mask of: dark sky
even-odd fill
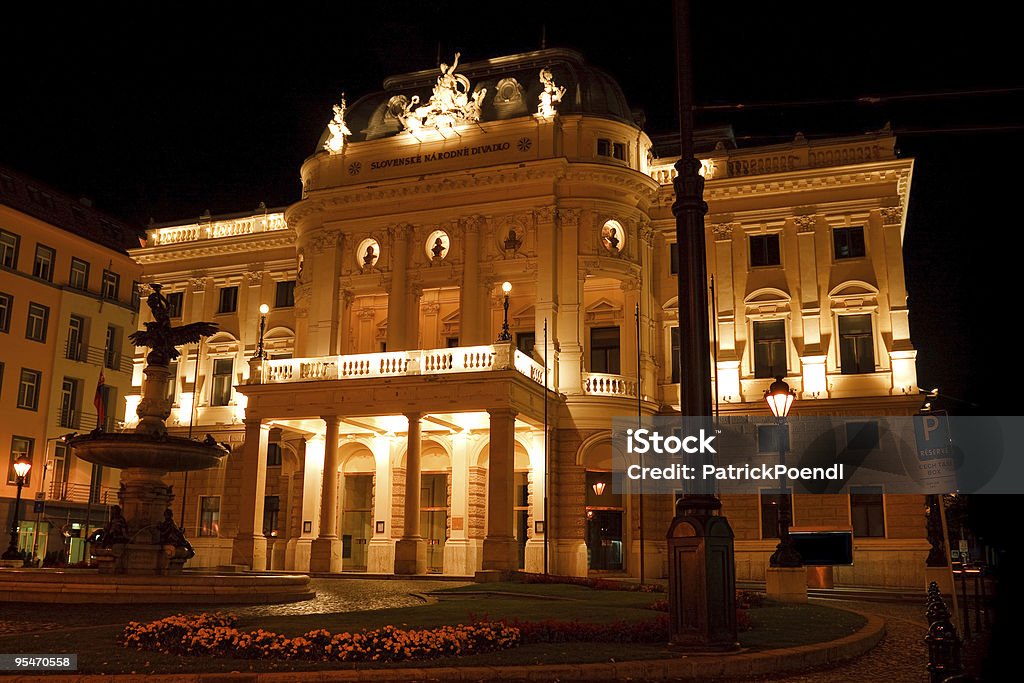
[[[543,25],[549,47],[573,47],[618,78],[632,106],[645,109],[651,134],[677,129],[671,3],[642,1],[623,3],[614,11],[592,3],[505,3],[498,12],[467,2],[293,2],[266,13],[233,3],[230,11],[184,2],[42,4],[35,15],[8,16],[0,51],[0,161],[68,192],[92,198],[98,206],[135,223],[187,218],[208,209],[215,214],[290,203],[298,197],[298,167],[314,148],[341,90],[352,99],[378,88],[386,75],[436,66],[439,43],[443,59],[460,49],[466,61],[539,48]],[[741,113],[698,110],[697,125],[732,123],[743,145],[784,141],[800,130],[810,137],[865,132],[891,121],[900,136],[900,153],[917,158],[905,250],[921,385],[940,385],[944,393],[977,403],[981,412],[1019,414],[1020,406],[1007,380],[1016,343],[993,317],[1007,296],[991,293],[1015,267],[1019,225],[1009,204],[1020,193],[1018,164],[1024,145],[1021,130],[992,130],[993,126],[1024,126],[1022,92],[857,104],[855,98],[1021,86],[1019,39],[1001,4],[972,3],[968,16],[955,17],[922,3],[847,3],[837,10],[822,3],[763,3],[695,2],[693,21],[695,94],[698,105],[828,100],[834,104],[753,108]],[[973,133],[940,132],[961,127],[985,128]]]

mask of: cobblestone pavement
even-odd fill
[[[148,605],[53,605],[0,603],[0,636],[23,633],[126,623],[130,621],[147,621],[178,613],[191,613],[216,610],[229,611],[242,617],[277,616],[362,611],[422,604],[422,600],[412,595],[465,584],[447,581],[409,580],[314,579],[310,581],[318,596],[314,600],[280,605],[228,606]]]

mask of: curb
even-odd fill
[[[0,676],[0,680],[18,683],[53,683],[56,679],[66,683],[126,683],[143,680],[159,683],[292,683],[300,680],[321,683],[364,681],[404,683],[411,681],[431,682],[508,680],[513,681],[558,681],[579,680],[588,681],[638,679],[686,679],[733,678],[790,673],[827,666],[833,666],[858,657],[873,648],[885,635],[885,620],[880,616],[845,609],[865,617],[868,623],[857,632],[836,640],[790,648],[733,654],[689,655],[666,659],[602,663],[484,667],[452,667],[330,670],[263,673],[232,673],[76,675],[61,676],[47,675]]]

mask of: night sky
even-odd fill
[[[674,132],[677,126],[671,3],[627,2],[614,14],[588,3],[506,3],[496,15],[468,2],[292,3],[275,12],[224,11],[189,3],[79,3],[72,9],[45,6],[34,16],[9,17],[0,46],[0,161],[136,224],[253,209],[262,200],[269,206],[287,205],[299,198],[298,166],[313,150],[342,89],[351,101],[380,87],[385,75],[432,67],[459,49],[464,62],[539,48],[543,27],[549,47],[573,47],[617,78],[632,106],[646,110],[649,133]],[[976,404],[950,403],[955,412],[1021,413],[1005,349],[1020,344],[994,312],[1012,297],[994,291],[1017,266],[1019,221],[1007,205],[1018,196],[1019,160],[1024,147],[1022,92],[858,103],[856,98],[1020,87],[1019,37],[997,4],[973,3],[970,17],[933,14],[891,3],[851,3],[823,14],[824,3],[694,3],[693,25],[697,125],[732,123],[741,145],[786,141],[799,131],[812,138],[877,130],[890,121],[899,135],[900,154],[917,158],[905,248],[913,340],[919,350],[920,385],[941,387],[944,394]],[[739,103],[784,103],[724,113],[700,107]],[[969,133],[948,130],[969,127],[983,129]],[[826,104],[794,105],[811,99]]]

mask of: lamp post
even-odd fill
[[[266,322],[266,316],[270,310],[268,304],[264,303],[259,306],[260,318],[258,345],[256,353],[253,357],[254,359],[265,360],[266,356],[264,345],[264,338]]]
[[[31,462],[25,455],[21,455],[15,461],[13,465],[16,475],[17,492],[15,505],[13,510],[12,517],[9,546],[1,557],[5,560],[15,560],[20,559],[18,548],[18,537],[19,515],[22,491],[26,477],[31,468]]]
[[[778,528],[779,542],[775,551],[770,558],[770,567],[802,567],[802,559],[796,549],[789,531],[792,520],[791,496],[788,492],[788,478],[784,474],[780,482],[782,492],[778,507]],[[788,434],[787,425],[787,418],[795,398],[795,393],[781,377],[777,377],[765,393],[764,398],[777,421],[779,454],[779,464],[784,466]]]
[[[501,333],[497,337],[497,342],[509,342],[512,338],[510,333],[508,320],[509,300],[509,295],[512,289],[512,284],[506,280],[502,285],[502,290],[504,294],[503,308],[504,312],[504,316]]]

